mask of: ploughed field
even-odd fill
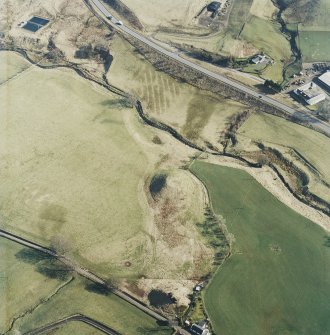
[[[177,130],[187,139],[199,145],[205,146],[205,142],[209,142],[221,149],[220,141],[222,132],[226,130],[232,117],[248,109],[247,106],[235,101],[216,94],[201,90],[186,83],[183,83],[160,71],[158,71],[142,56],[135,52],[131,45],[121,38],[117,36],[112,40],[112,47],[114,51],[114,60],[108,73],[109,82],[120,87],[136,96],[142,103],[145,113],[158,121],[164,122]]]
[[[205,305],[215,331],[219,334],[243,334],[247,335],[282,334],[328,334],[330,327],[330,236],[321,228],[284,205],[266,190],[244,171],[197,161],[191,166],[191,170],[205,185],[208,190],[214,212],[223,216],[228,230],[233,236],[232,254],[219,269],[207,288],[204,297]]]

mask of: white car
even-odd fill
[[[111,20],[112,19],[112,15],[108,15],[107,18],[107,19]]]
[[[117,25],[123,25],[123,22],[119,20],[119,21],[116,22]]]

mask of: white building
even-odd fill
[[[305,84],[294,90],[294,92],[297,96],[301,98],[309,105],[314,105],[324,100],[326,97],[325,93],[315,84],[312,82]]]
[[[266,61],[266,56],[264,55],[260,55],[260,54],[256,56],[257,57],[252,58],[252,62],[255,64],[258,64]]]
[[[330,92],[330,71],[328,71],[326,72],[319,77],[318,78],[319,82]]]

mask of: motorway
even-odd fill
[[[127,34],[145,44],[160,53],[186,66],[198,71],[231,87],[263,102],[289,114],[304,122],[312,124],[314,128],[316,128],[330,136],[330,125],[322,122],[316,118],[312,116],[296,110],[264,94],[262,94],[240,83],[230,79],[220,74],[211,71],[182,57],[178,54],[164,48],[152,40],[139,33],[134,30],[129,28],[124,25],[120,24],[120,21],[113,16],[103,4],[101,0],[90,0],[90,3],[93,3],[104,16],[102,20],[108,23],[111,23],[114,28]]]

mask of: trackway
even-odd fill
[[[75,314],[67,317],[58,321],[53,322],[39,328],[30,331],[26,333],[23,334],[26,335],[36,335],[47,334],[51,331],[57,329],[62,326],[67,324],[69,322],[75,321],[82,322],[92,327],[101,331],[106,334],[111,335],[122,335],[111,328],[98,321],[83,315],[79,314]]]
[[[28,240],[6,231],[0,228],[0,236],[20,244],[27,247],[34,249],[49,255],[55,257],[60,261],[65,264],[72,269],[82,276],[90,280],[95,283],[108,287],[106,281],[92,272],[67,258],[56,253],[55,251]],[[111,292],[124,300],[129,303],[133,305],[145,313],[159,321],[168,322],[166,318],[160,314],[152,310],[145,305],[138,301],[133,298],[127,294],[115,288],[111,288]]]

